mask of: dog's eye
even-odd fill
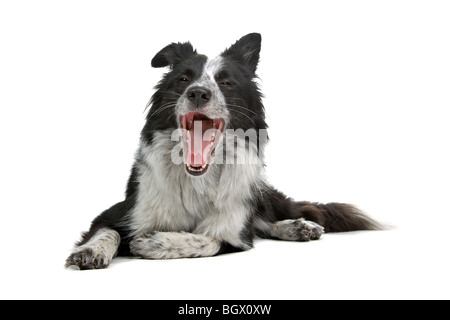
[[[190,78],[187,76],[183,76],[178,80],[181,82],[185,83],[190,81]]]
[[[219,81],[219,85],[223,87],[232,87],[232,83],[230,81],[226,80],[221,80],[223,81]]]

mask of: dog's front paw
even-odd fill
[[[92,269],[100,269],[107,268],[111,260],[107,258],[107,257],[104,253],[100,251],[96,251],[91,248],[87,247],[88,248],[83,248],[72,253],[66,260],[65,267],[70,268],[83,270]]]
[[[302,218],[298,219],[293,219],[283,220],[278,222],[274,224],[271,230],[271,236],[284,240],[297,241],[306,241],[315,240],[319,239],[324,232],[324,228],[320,225],[314,222],[310,221],[309,221]]]
[[[187,241],[182,237],[188,233],[179,232],[161,232],[149,231],[131,240],[130,243],[130,250],[133,255],[136,256],[147,259],[166,259],[183,258],[187,249]]]
[[[164,245],[161,241],[156,238],[156,232],[147,232],[146,234],[136,237],[130,241],[130,252],[135,256],[144,258],[149,259],[163,259],[167,257],[163,254],[161,254],[161,250]]]
[[[220,242],[217,240],[207,236],[183,232],[159,232],[151,231],[136,237],[130,242],[130,250],[133,255],[148,259],[167,259],[188,258],[212,256],[218,253],[220,249]]]

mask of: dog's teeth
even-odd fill
[[[200,167],[192,167],[191,165],[187,165],[187,166],[190,171],[199,172],[200,172],[206,168],[207,164],[205,164]]]

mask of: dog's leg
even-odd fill
[[[68,267],[75,266],[82,270],[85,269],[97,269],[106,268],[117,253],[120,242],[120,236],[118,232],[110,228],[105,227],[97,230],[97,232],[85,243],[77,247],[69,257],[67,258],[65,266]]]
[[[302,218],[297,219],[290,219],[279,221],[273,224],[270,229],[270,236],[283,240],[298,241],[303,241],[316,240],[320,238],[324,231],[324,228],[318,224],[311,221],[308,221]]]
[[[133,255],[148,259],[170,259],[183,258],[204,257],[213,256],[217,254],[221,248],[221,245],[219,241],[211,237],[203,235],[183,232],[158,232],[152,231],[136,237],[130,242],[130,248]]]

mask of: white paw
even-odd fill
[[[302,218],[298,219],[293,219],[283,220],[278,222],[274,224],[271,230],[271,236],[284,240],[297,241],[306,241],[315,240],[319,239],[324,232],[324,228],[320,225],[314,222],[310,221],[309,221]]]

